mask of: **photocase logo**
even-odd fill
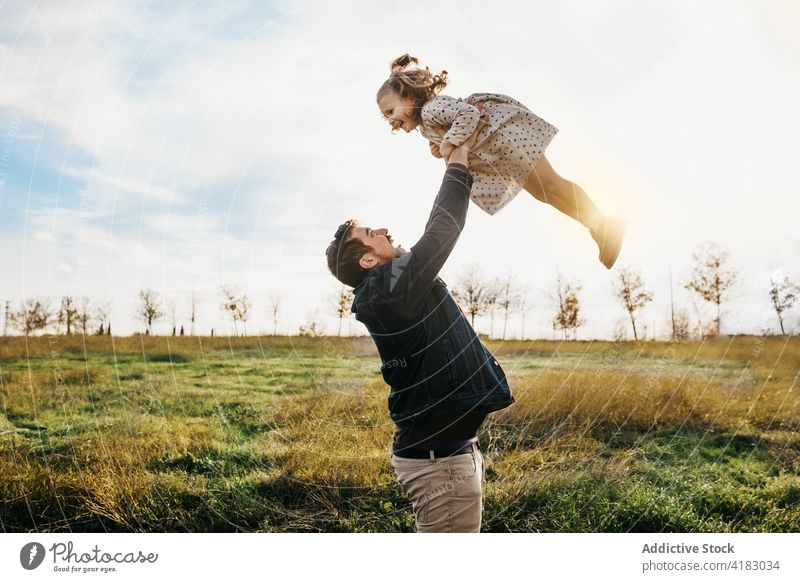
[[[42,544],[35,542],[30,542],[23,546],[20,553],[20,562],[23,568],[30,570],[36,569],[43,561],[45,557],[45,549]]]

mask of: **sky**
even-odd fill
[[[30,2],[0,2],[0,302],[48,296],[53,304],[66,293],[110,302],[114,333],[127,334],[144,329],[134,318],[138,291],[150,287],[172,302],[178,323],[188,325],[188,301],[194,291],[200,304],[198,332],[227,329],[218,307],[220,285],[235,284],[254,304],[247,333],[272,332],[270,297],[280,296],[279,333],[293,333],[309,319],[318,319],[330,333],[337,330],[332,298],[339,286],[325,267],[324,250],[338,225],[351,216],[374,228],[385,227],[408,249],[421,235],[444,169],[417,133],[393,135],[376,108],[375,94],[395,57],[408,52],[433,69],[450,72],[446,94],[459,97],[486,91],[508,94],[560,129],[545,153],[558,173],[582,186],[605,213],[623,217],[629,225],[618,265],[640,270],[655,299],[640,316],[650,335],[665,336],[670,306],[670,274],[675,305],[695,313],[684,284],[691,274],[693,251],[709,240],[730,252],[729,266],[740,274],[722,313],[722,333],[759,333],[778,330],[768,295],[769,277],[788,275],[800,281],[800,190],[797,161],[800,157],[800,6],[791,0],[457,2],[292,1],[258,2]],[[610,290],[614,274],[598,263],[596,246],[584,228],[523,192],[493,217],[471,204],[465,229],[441,276],[451,285],[473,263],[488,276],[512,275],[528,292],[525,336],[551,338],[552,294],[557,272],[580,282],[584,321],[578,338],[609,338],[626,315]],[[787,329],[800,333],[800,305],[787,314]],[[520,316],[509,320],[509,337],[522,334]],[[343,331],[363,335],[365,327],[351,320]],[[169,316],[155,327],[162,334],[172,327]],[[476,328],[487,333],[491,322],[482,317]]]

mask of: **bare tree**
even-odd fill
[[[90,299],[86,297],[81,297],[78,302],[76,318],[78,325],[81,330],[83,335],[87,335],[89,332],[89,327],[92,322],[96,320],[97,316]]]
[[[721,313],[721,306],[729,290],[737,280],[735,271],[725,269],[724,266],[730,254],[713,243],[704,243],[693,255],[695,262],[691,278],[684,286],[688,290],[696,294],[704,301],[714,304],[716,308],[716,314],[715,327],[716,335],[720,335]]]
[[[239,335],[237,322],[241,322],[244,329],[244,335],[246,335],[246,325],[249,315],[251,304],[246,294],[240,293],[235,286],[228,284],[220,286],[220,294],[222,298],[220,309],[231,317],[234,327],[235,335]]]
[[[522,321],[519,332],[519,339],[524,340],[525,338],[525,320],[530,310],[533,309],[533,303],[530,299],[530,290],[527,285],[525,285],[519,289],[519,300],[517,303],[517,308],[521,317]]]
[[[489,338],[494,337],[494,323],[496,312],[499,307],[499,303],[503,282],[499,279],[493,279],[486,282],[485,310],[489,313],[490,320]]]
[[[769,294],[775,311],[778,318],[782,335],[786,335],[784,327],[784,322],[783,313],[792,308],[800,294],[800,287],[791,281],[787,274],[783,279],[779,280],[773,277],[770,278],[770,287]]]
[[[193,336],[195,335],[198,303],[196,297],[196,293],[194,289],[193,289],[189,304],[190,308],[190,335]]]
[[[243,325],[243,335],[247,337],[247,320],[248,322],[252,304],[247,295],[243,294],[240,299],[239,306],[239,318]]]
[[[337,336],[341,336],[341,330],[343,318],[349,314],[352,305],[353,297],[352,291],[343,285],[334,294],[332,298],[332,302],[339,321],[338,326]]]
[[[526,287],[522,287],[519,292],[519,296],[517,306],[521,315],[521,320],[520,339],[525,340],[525,331],[526,317],[528,312],[533,307],[529,299],[529,289]]]
[[[619,319],[615,324],[612,336],[615,342],[619,343],[622,342],[627,341],[627,329],[625,324],[624,319]],[[555,325],[554,328],[555,331]]]
[[[324,335],[324,327],[319,318],[319,314],[316,310],[307,314],[307,319],[306,323],[299,326],[299,335],[309,337],[319,337]]]
[[[166,302],[170,318],[172,329],[172,335],[175,336],[177,335],[177,306],[176,302],[172,299],[168,299]]]
[[[675,334],[676,328],[676,316],[674,304],[673,287],[671,264],[671,260],[670,259],[668,268],[669,278],[670,304],[670,327],[672,334],[672,340],[677,339]]]
[[[53,319],[47,300],[31,299],[21,301],[19,309],[10,311],[8,315],[9,319],[9,325],[27,336],[37,331],[44,331],[52,323]]]
[[[552,297],[556,308],[556,313],[553,320],[554,329],[561,329],[564,334],[564,340],[568,339],[569,331],[573,332],[573,339],[577,339],[577,329],[585,322],[580,316],[580,302],[577,294],[581,290],[581,285],[576,281],[564,281],[560,273],[557,276],[555,293]]]
[[[233,323],[235,335],[238,336],[238,308],[237,304],[238,300],[236,288],[229,284],[220,286],[219,293],[222,299],[220,306],[220,310],[231,318]]]
[[[281,306],[281,296],[277,293],[272,293],[270,296],[270,310],[272,318],[273,324],[273,336],[277,336],[278,324],[278,319],[279,313]]]
[[[470,323],[474,328],[474,323],[475,317],[483,314],[487,309],[490,293],[489,284],[483,277],[477,264],[472,264],[464,269],[456,281],[456,285],[452,292],[453,297],[460,302],[464,310],[470,317]]]
[[[694,294],[689,294],[697,322],[695,335],[699,338],[703,339],[715,336],[714,325],[713,323],[705,323],[701,315],[698,303],[697,298]]]
[[[684,340],[689,338],[690,334],[690,320],[688,311],[684,308],[682,308],[673,312],[671,319],[671,336],[673,339]]]
[[[501,279],[498,283],[498,289],[497,306],[503,314],[503,329],[501,339],[505,341],[507,329],[508,316],[510,311],[516,308],[521,298],[521,292],[514,286],[513,277],[510,272],[505,278]]]
[[[616,296],[620,301],[628,313],[633,330],[634,340],[638,341],[635,317],[636,312],[644,308],[653,298],[652,292],[646,290],[639,271],[623,267],[618,270],[616,279],[612,283],[612,288]]]
[[[147,325],[147,334],[152,336],[152,327],[153,323],[165,316],[163,311],[159,295],[155,290],[148,289],[139,291],[139,305],[135,317]]]
[[[110,336],[110,324],[111,306],[111,302],[107,300],[101,300],[96,302],[95,311],[96,320],[100,325],[100,334],[102,335],[104,325]]]
[[[78,311],[75,300],[72,296],[64,296],[61,300],[61,304],[58,313],[57,320],[59,325],[65,326],[65,331],[66,335],[71,335],[73,326],[75,325],[76,318]]]
[[[4,318],[3,332],[3,336],[7,336],[8,332],[10,312],[10,301],[7,300],[5,303]]]

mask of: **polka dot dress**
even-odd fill
[[[474,179],[470,196],[473,202],[489,214],[495,214],[513,199],[524,186],[535,165],[556,133],[558,129],[533,113],[517,101],[505,95],[488,93],[478,93],[470,96],[477,104],[484,103],[484,112],[489,114],[486,127],[480,133],[476,145],[470,155],[470,171]],[[421,110],[422,122],[419,127],[421,135],[438,145],[445,139],[457,146],[464,142],[478,125],[480,113],[477,107],[451,97],[440,95],[428,101]]]

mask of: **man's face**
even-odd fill
[[[384,228],[374,230],[368,227],[357,226],[352,228],[349,239],[358,239],[373,250],[363,255],[359,262],[362,268],[367,269],[387,263],[397,257],[404,250],[399,245],[393,246],[393,238],[388,234],[388,230]]]

